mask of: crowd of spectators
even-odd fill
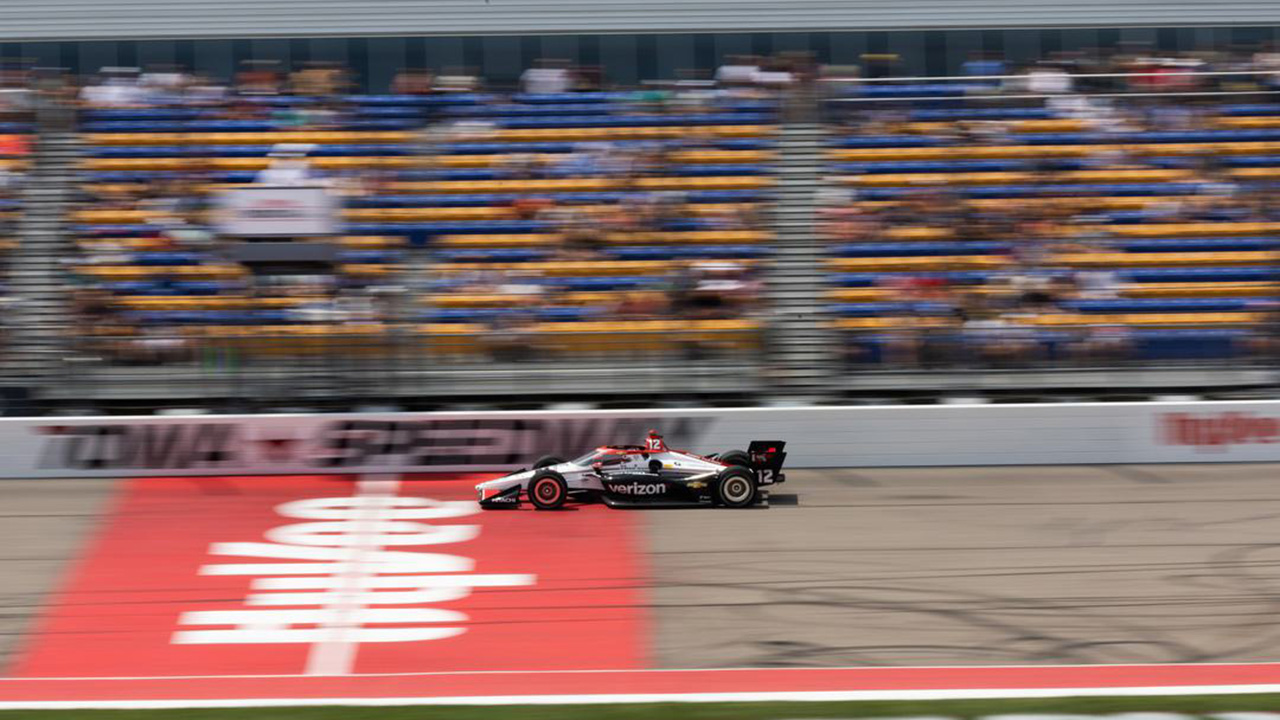
[[[683,153],[714,148],[712,137],[691,126],[685,136],[650,140],[578,141],[571,152],[543,155],[515,150],[497,157],[491,168],[505,180],[585,179],[610,181],[598,200],[585,193],[566,200],[558,193],[521,193],[509,202],[516,218],[539,222],[554,241],[542,263],[502,265],[461,272],[433,272],[431,245],[401,270],[374,278],[345,275],[338,269],[290,282],[251,272],[219,278],[222,295],[278,302],[287,324],[378,323],[415,317],[410,311],[391,315],[373,298],[389,295],[429,298],[447,294],[491,294],[510,298],[515,311],[497,313],[489,320],[493,338],[511,338],[513,327],[534,323],[540,308],[590,305],[589,319],[736,319],[758,312],[761,280],[755,264],[743,259],[671,260],[634,292],[572,293],[547,270],[549,263],[606,263],[617,258],[611,249],[637,243],[691,212],[682,191],[647,191],[639,182],[665,174]],[[202,120],[267,121],[282,130],[319,131],[342,129],[355,117],[350,74],[339,65],[312,63],[288,73],[275,63],[247,63],[228,83],[172,67],[106,68],[82,85],[74,102],[84,111],[179,108],[198,110]],[[230,242],[216,233],[210,222],[215,203],[208,190],[226,177],[209,159],[187,155],[178,170],[140,181],[83,183],[79,207],[99,211],[134,211],[148,230],[123,237],[112,232],[79,238],[81,253],[65,260],[70,269],[124,265],[135,251],[196,252],[212,263],[233,263]],[[610,111],[625,114],[712,112],[725,103],[772,98],[787,78],[780,70],[762,71],[745,60],[723,72],[720,80],[694,80],[650,85],[620,96]],[[382,167],[322,169],[308,156],[315,146],[287,142],[276,146],[253,182],[269,185],[325,185],[350,200],[394,194],[401,171]],[[425,106],[413,148],[419,168],[430,168],[439,150],[455,144],[494,142],[501,129],[481,111],[454,117]],[[601,90],[600,70],[547,61],[523,73],[518,91],[537,94]],[[183,336],[172,328],[151,327],[114,342],[114,355],[146,362],[181,358],[190,348],[186,341],[159,339]],[[482,79],[462,72],[436,73],[420,69],[402,71],[393,81],[392,92],[405,96],[484,91]],[[135,310],[92,282],[75,300],[79,315],[87,325],[123,325]],[[757,204],[745,203],[700,208],[699,225],[707,229],[760,229],[763,224]],[[498,106],[511,102],[508,92],[485,92],[486,101]],[[264,96],[304,96],[308,102],[263,102]],[[148,279],[162,283],[180,280],[156,269]]]
[[[373,298],[383,291],[428,299],[456,294],[493,296],[516,311],[494,314],[487,322],[499,348],[534,325],[545,308],[592,306],[590,317],[613,320],[750,318],[763,316],[761,265],[747,258],[671,259],[634,290],[603,293],[573,291],[552,270],[567,263],[606,264],[691,211],[685,191],[648,189],[642,182],[678,166],[680,154],[713,148],[715,139],[692,126],[682,137],[641,141],[583,141],[554,156],[516,151],[501,156],[491,168],[510,180],[607,179],[614,197],[606,200],[527,191],[509,202],[516,218],[541,223],[550,242],[537,263],[495,263],[436,273],[445,260],[428,250],[412,272],[398,272],[375,280],[332,274],[288,284],[248,275],[226,283],[229,292],[257,297],[285,297],[288,322],[385,321],[390,317]],[[870,202],[854,188],[828,192],[819,217],[821,234],[840,243],[873,242],[901,227],[945,228],[951,240],[1006,242],[1008,261],[978,284],[939,273],[885,273],[878,283],[879,295],[899,308],[883,335],[883,360],[905,366],[961,361],[1013,366],[1053,358],[1083,363],[1128,359],[1134,352],[1133,329],[1124,323],[1104,322],[1074,329],[1069,339],[1050,348],[1038,340],[1029,318],[1064,312],[1072,300],[1120,298],[1124,286],[1114,269],[1059,263],[1060,256],[1116,252],[1120,242],[1106,231],[1106,209],[1050,189],[1059,168],[1050,160],[1030,160],[1024,171],[1046,187],[1044,195],[978,205],[947,186],[922,187],[891,202]],[[997,78],[966,84],[963,93],[998,108],[1001,96],[1034,95],[1024,106],[1043,107],[1099,135],[1192,130],[1213,126],[1217,97],[1156,95],[1173,92],[1266,92],[1280,84],[1280,53],[1266,47],[1246,54],[1056,53],[1030,66],[1016,67],[992,55],[974,56],[961,74]],[[248,63],[228,83],[172,68],[107,68],[80,89],[76,100],[83,109],[194,107],[219,120],[269,120],[280,127],[304,130],[340,129],[352,116],[353,77],[341,66],[314,62],[288,72],[274,63]],[[143,210],[152,231],[143,238],[148,249],[230,254],[209,225],[209,198],[203,189],[219,176],[190,157],[180,171],[153,182],[95,184],[87,188],[83,204],[98,209]],[[617,102],[618,113],[641,114],[713,111],[725,103],[791,96],[819,74],[807,58],[730,58],[710,77],[646,85]],[[1280,221],[1268,184],[1243,182],[1212,154],[1179,159],[1198,192],[1137,205],[1126,221],[1170,223]],[[841,132],[877,136],[927,133],[948,146],[1017,144],[1023,140],[1013,120],[966,120],[922,126],[913,120],[909,103],[832,103]],[[310,162],[306,145],[280,145],[255,181],[269,185],[324,183],[348,198],[391,195],[399,173],[382,167],[322,171]],[[424,167],[451,144],[492,142],[502,131],[493,119],[477,114],[424,117],[414,149]],[[518,92],[541,94],[607,89],[600,70],[547,61],[523,73]],[[396,76],[391,91],[402,96],[484,91],[484,80],[472,74],[409,69]],[[1171,166],[1166,157],[1135,154],[1104,144],[1080,159],[1078,169],[1127,171]],[[765,229],[759,204],[743,203],[701,208],[697,216],[705,228],[732,230]],[[109,237],[86,238],[72,265],[115,264],[140,241]],[[833,89],[893,77],[896,57],[867,55],[859,72],[827,72]],[[110,312],[111,296],[89,290],[91,315]],[[308,103],[260,102],[270,95],[306,96]],[[846,344],[850,361],[862,362],[865,345]],[[485,93],[495,105],[511,102],[509,94]]]
[[[885,272],[876,284],[881,298],[898,308],[880,335],[884,341],[878,361],[893,366],[952,364],[1023,366],[1044,362],[1092,364],[1136,359],[1135,328],[1109,319],[1069,328],[1050,345],[1037,330],[1037,318],[1074,314],[1068,305],[1077,300],[1115,300],[1125,289],[1116,268],[1079,262],[1081,256],[1123,252],[1125,239],[1111,232],[1114,216],[1100,200],[1074,194],[1062,178],[1063,160],[1053,156],[1029,159],[1019,170],[1019,184],[1041,186],[1040,192],[983,203],[974,202],[960,189],[936,179],[886,202],[869,202],[848,177],[831,177],[819,220],[821,234],[837,243],[884,242],[895,228],[934,228],[947,240],[1001,243],[1006,261],[979,281],[944,272]],[[1153,133],[1215,129],[1219,106],[1228,100],[1273,103],[1280,85],[1280,54],[1269,48],[1254,52],[1167,54],[1135,53],[1059,53],[1026,67],[1015,67],[994,56],[979,54],[963,68],[966,76],[1001,76],[986,88],[956,82],[954,95],[972,98],[972,104],[943,107],[1047,108],[1054,118],[1078,121],[1077,131],[1097,135],[1097,150],[1071,157],[1070,168],[1081,171],[1123,172],[1175,168],[1186,172],[1177,181],[1197,187],[1194,193],[1153,197],[1150,202],[1135,202],[1123,212],[1125,224],[1247,223],[1280,221],[1272,178],[1250,181],[1232,173],[1219,154],[1198,154],[1180,158],[1132,152],[1107,138]],[[913,123],[913,112],[923,105],[891,101],[880,103],[833,103],[838,132],[857,136],[930,135],[937,147],[1014,146],[1027,142],[1018,120],[967,119],[944,123]],[[1274,347],[1272,312],[1259,312],[1245,354],[1267,352]],[[843,350],[849,363],[867,362],[871,350],[854,335]],[[838,85],[847,91],[857,82],[848,77]]]

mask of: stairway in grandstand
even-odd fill
[[[826,134],[821,125],[792,123],[783,126],[780,132],[773,224],[777,235],[777,247],[768,282],[772,320],[770,330],[771,359],[780,393],[796,397],[819,394],[827,387],[832,366],[830,332],[820,319],[824,304],[820,289],[814,281],[816,269],[822,264],[824,243],[818,236],[815,225],[817,194],[821,187],[823,144]]]
[[[65,220],[71,186],[69,179],[78,160],[79,142],[74,134],[53,129],[41,122],[42,131],[35,138],[30,169],[23,181],[22,201],[23,213],[18,227],[21,240],[11,252],[8,283],[16,305],[6,321],[9,331],[6,375],[23,383],[50,379],[58,373],[68,343],[74,341],[68,331],[71,326],[70,299],[60,262],[70,255],[71,248],[65,232]]]

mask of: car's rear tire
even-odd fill
[[[744,508],[753,504],[757,496],[757,487],[754,473],[744,467],[728,467],[720,473],[716,487],[715,496],[719,505],[731,508]]]
[[[737,466],[750,468],[752,463],[750,456],[747,452],[740,450],[731,450],[721,454],[717,458],[718,461],[730,466]]]
[[[562,464],[566,461],[556,456],[550,455],[546,455],[537,459],[532,466],[533,469],[539,469],[550,466]]]
[[[531,504],[538,510],[554,510],[563,506],[568,496],[568,488],[564,477],[557,472],[550,470],[543,470],[534,475],[527,487],[526,493]]]

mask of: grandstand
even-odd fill
[[[165,401],[220,408],[495,405],[524,407],[565,400],[626,407],[686,399],[730,403],[936,397],[980,388],[996,397],[1247,392],[1272,385],[1280,218],[1270,197],[1280,165],[1280,119],[1265,58],[1107,55],[1105,64],[1075,56],[1020,67],[984,58],[956,77],[905,77],[868,55],[862,74],[794,54],[733,58],[708,78],[608,88],[595,68],[545,64],[509,89],[463,74],[400,73],[393,93],[367,94],[340,64],[248,65],[232,77],[210,78],[175,68],[106,68],[78,88],[55,84],[35,94],[36,112],[11,123],[16,135],[35,128],[34,184],[47,194],[27,221],[34,240],[10,268],[32,312],[11,335],[8,374],[51,406],[150,407]],[[242,188],[319,186],[340,205],[334,232],[285,238],[293,247],[222,233],[226,196]]]
[[[967,86],[931,85],[860,88],[842,100],[897,96],[898,111],[886,125],[882,111],[865,111],[841,127],[828,153],[833,182],[854,198],[830,205],[829,309],[834,327],[844,332],[852,364],[986,361],[1021,365],[1038,361],[1159,363],[1198,360],[1257,361],[1273,346],[1265,318],[1275,310],[1277,230],[1272,201],[1280,124],[1273,104],[1223,102],[1175,93],[1131,103],[1103,103],[1094,98],[1024,98],[1022,106],[988,107],[932,101],[932,97],[963,95]]]

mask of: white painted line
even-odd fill
[[[710,693],[664,693],[642,694],[469,696],[445,697],[305,698],[70,701],[0,701],[0,710],[91,709],[152,709],[317,706],[470,705],[560,705],[672,702],[696,703],[715,702],[779,702],[993,699],[1191,695],[1230,695],[1280,692],[1280,684],[1266,685],[1098,688],[901,690]]]
[[[350,544],[343,568],[336,577],[336,585],[323,593],[328,599],[325,608],[333,613],[333,619],[321,627],[328,638],[313,645],[307,657],[305,674],[325,676],[349,675],[354,667],[359,644],[352,638],[352,630],[360,626],[359,616],[364,608],[363,599],[367,584],[376,572],[371,570],[372,564],[365,561],[370,555],[382,549],[378,539],[378,523],[390,519],[393,514],[392,507],[390,503],[383,505],[362,505],[352,525],[355,541]],[[393,474],[362,475],[356,483],[355,495],[362,497],[392,497],[399,490],[399,477]]]
[[[1027,669],[1040,670],[1083,668],[1104,670],[1108,668],[1160,668],[1243,667],[1263,667],[1280,666],[1280,661],[1256,662],[1152,663],[1060,664],[1024,665],[851,666],[699,668],[582,669],[546,670],[477,670],[365,673],[354,673],[351,677],[384,678],[477,675],[633,674],[684,673],[730,673],[766,671],[771,673],[845,671],[873,671],[955,670],[960,671]],[[218,675],[22,677],[0,677],[0,682],[135,681],[245,679],[284,679],[309,677],[305,674],[225,674]]]

